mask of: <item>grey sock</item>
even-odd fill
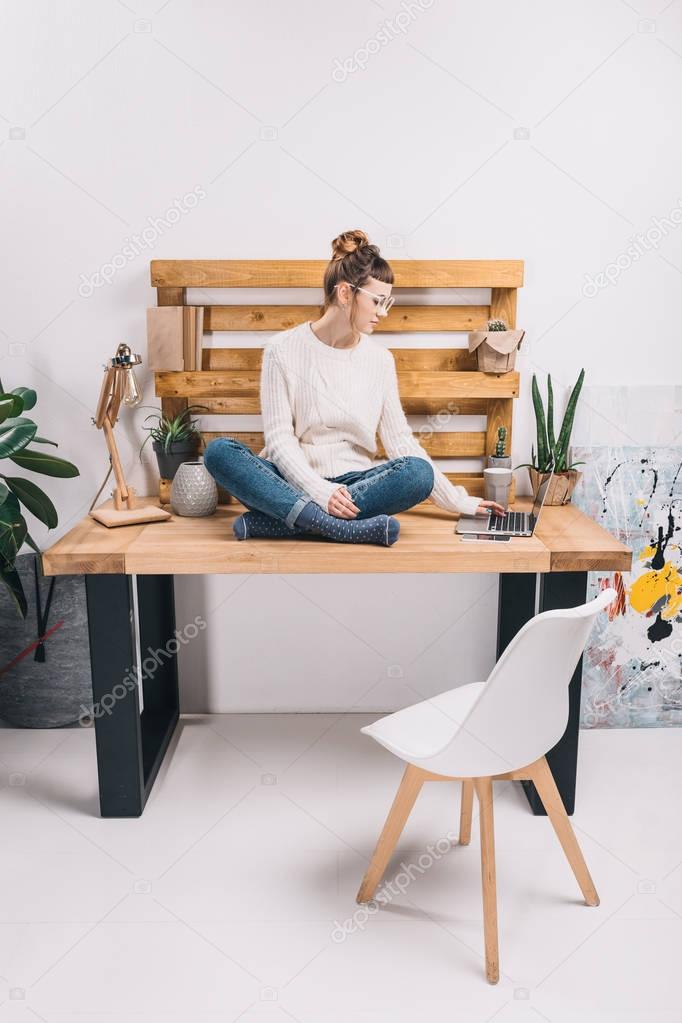
[[[336,542],[363,543],[391,546],[397,539],[400,529],[399,521],[393,517],[383,514],[363,519],[345,519],[329,515],[319,505],[311,501],[304,507],[295,520],[295,528],[325,537]]]
[[[258,511],[249,511],[235,518],[233,525],[233,532],[237,539],[243,540],[249,537],[276,538],[299,538],[306,535],[305,531],[297,528],[290,528],[282,521],[274,517]]]

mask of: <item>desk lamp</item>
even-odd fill
[[[121,404],[131,408],[140,404],[142,397],[134,372],[134,367],[141,364],[141,355],[133,353],[127,344],[123,343],[118,346],[116,354],[106,365],[96,415],[93,422],[96,427],[103,430],[110,458],[110,469],[93,502],[93,506],[113,469],[116,482],[113,494],[114,507],[100,507],[90,511],[90,515],[99,522],[108,527],[165,520],[172,517],[168,511],[153,505],[137,506],[134,489],[127,485],[114,437],[114,430]]]

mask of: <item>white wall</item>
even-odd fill
[[[560,394],[585,365],[590,385],[655,385],[680,381],[679,312],[682,234],[674,220],[681,208],[679,111],[682,80],[682,5],[658,0],[559,3],[366,0],[324,5],[307,0],[236,3],[130,0],[5,3],[1,46],[0,177],[4,207],[0,370],[5,386],[31,385],[39,389],[38,424],[81,469],[80,479],[48,484],[61,513],[60,534],[85,514],[106,467],[104,441],[91,424],[104,361],[124,339],[144,354],[150,258],[327,258],[330,240],[344,228],[363,227],[389,258],[520,258],[526,261],[526,285],[520,294],[519,324],[528,331],[520,361],[524,389],[515,412],[513,462],[526,461],[532,436],[530,373],[551,371]],[[187,710],[388,708],[486,673],[493,661],[496,576],[182,577],[177,586],[179,625],[201,612],[211,625],[183,656],[184,705]],[[154,487],[154,466],[137,460],[140,411],[121,421],[116,435],[131,480],[142,492]],[[90,287],[94,275],[149,227],[148,244],[103,286]],[[621,257],[613,284],[585,288],[585,283]],[[170,214],[175,202],[198,190],[205,194],[189,212]],[[147,372],[145,401],[156,402]],[[165,228],[155,217],[179,221]]]

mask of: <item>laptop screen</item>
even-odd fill
[[[536,495],[531,513],[533,518],[537,521],[547,493],[548,488],[553,478],[553,465],[548,477],[540,486]]]

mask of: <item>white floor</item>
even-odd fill
[[[142,819],[104,820],[98,817],[93,731],[0,731],[0,885],[0,1021],[141,1023],[173,1020],[401,1023],[425,1018],[506,1023],[525,1020],[672,1023],[682,1017],[682,815],[680,811],[682,732],[671,730],[582,732],[577,809],[573,821],[601,897],[600,908],[586,908],[547,819],[533,817],[518,786],[498,784],[495,803],[502,978],[495,988],[484,980],[478,830],[467,848],[437,842],[458,829],[459,788],[430,783],[420,797],[388,876],[397,882],[380,910],[366,915],[353,899],[402,770],[397,761],[358,732],[367,715],[238,715],[185,717]]]

